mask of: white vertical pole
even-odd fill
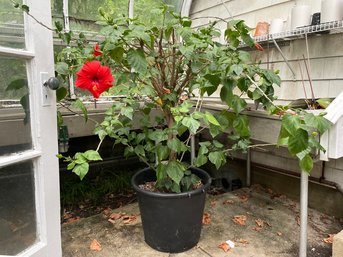
[[[69,32],[70,30],[69,13],[69,9],[68,4],[69,6],[69,0],[63,0],[63,8],[64,26],[65,32]],[[76,98],[74,86],[74,82],[73,75],[69,75],[69,79],[68,77],[69,83],[69,90],[71,100]],[[69,47],[71,46],[66,46]]]
[[[191,156],[191,165],[193,165],[195,158],[195,137],[193,134],[190,139]]]
[[[128,10],[129,8],[128,13],[129,17],[131,20],[134,16],[134,0],[129,0],[129,6]]]
[[[247,153],[247,158],[246,163],[247,167],[246,168],[246,186],[249,187],[251,186],[251,152],[250,148],[248,148]]]
[[[305,172],[301,171],[301,181],[300,202],[300,238],[299,253],[299,257],[306,257],[307,255],[307,234],[308,204],[308,174]]]

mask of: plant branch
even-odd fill
[[[78,116],[85,118],[85,116],[84,115],[77,112],[73,110],[68,106],[65,104],[61,102],[59,102],[60,105],[64,108],[65,108],[72,113]],[[89,120],[96,124],[98,124],[98,122],[97,121],[93,119],[88,117],[87,120]]]
[[[278,144],[267,143],[265,144],[261,144],[251,145],[246,148],[250,148],[249,149],[262,147],[269,146],[275,146]],[[235,149],[230,148],[228,149],[223,150],[223,152],[228,152],[235,151]]]
[[[280,107],[274,104],[273,102],[265,93],[253,79],[248,75],[247,76],[247,77],[254,85],[262,94],[272,105],[278,109],[278,110],[283,111]]]

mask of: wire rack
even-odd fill
[[[338,32],[343,32],[343,20],[339,20],[341,21],[335,21],[323,23],[316,25],[305,26],[297,28],[293,30],[290,30],[278,33],[270,34],[259,36],[254,38],[256,42],[261,42],[280,39],[289,39],[296,38],[303,35],[328,31],[335,30],[335,32],[340,33]]]

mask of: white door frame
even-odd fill
[[[0,46],[0,55],[20,58],[26,60],[27,70],[27,76],[30,94],[30,104],[32,143],[32,149],[7,156],[0,156],[0,168],[11,164],[15,164],[27,160],[32,160],[34,164],[35,184],[35,192],[37,231],[38,242],[16,256],[35,257],[62,257],[62,252],[61,248],[60,217],[59,176],[58,161],[56,154],[58,153],[57,136],[56,103],[54,91],[48,90],[47,94],[48,100],[43,102],[42,90],[44,80],[48,77],[54,76],[53,41],[52,32],[36,22],[32,18],[25,14],[24,19],[26,50],[8,48]],[[50,0],[25,0],[23,1],[30,9],[29,13],[41,22],[51,28],[51,9]]]

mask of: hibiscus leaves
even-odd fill
[[[290,153],[295,156],[299,159],[299,165],[302,171],[309,172],[313,169],[313,159],[312,155],[315,154],[315,148],[324,152],[324,148],[320,145],[319,140],[319,135],[325,132],[329,128],[330,124],[322,115],[317,115],[317,116],[312,113],[303,112],[300,114],[293,113],[291,114],[285,114],[282,119],[282,123],[281,128],[279,135],[278,141],[278,145],[287,146]]]
[[[102,160],[102,159],[98,152],[94,150],[89,150],[81,154],[80,152],[79,152],[75,154],[73,158],[69,156],[65,157],[59,154],[57,157],[64,160],[64,161],[69,163],[67,167],[68,170],[70,170],[80,177],[81,181],[89,171],[89,162],[94,161],[98,161]]]

